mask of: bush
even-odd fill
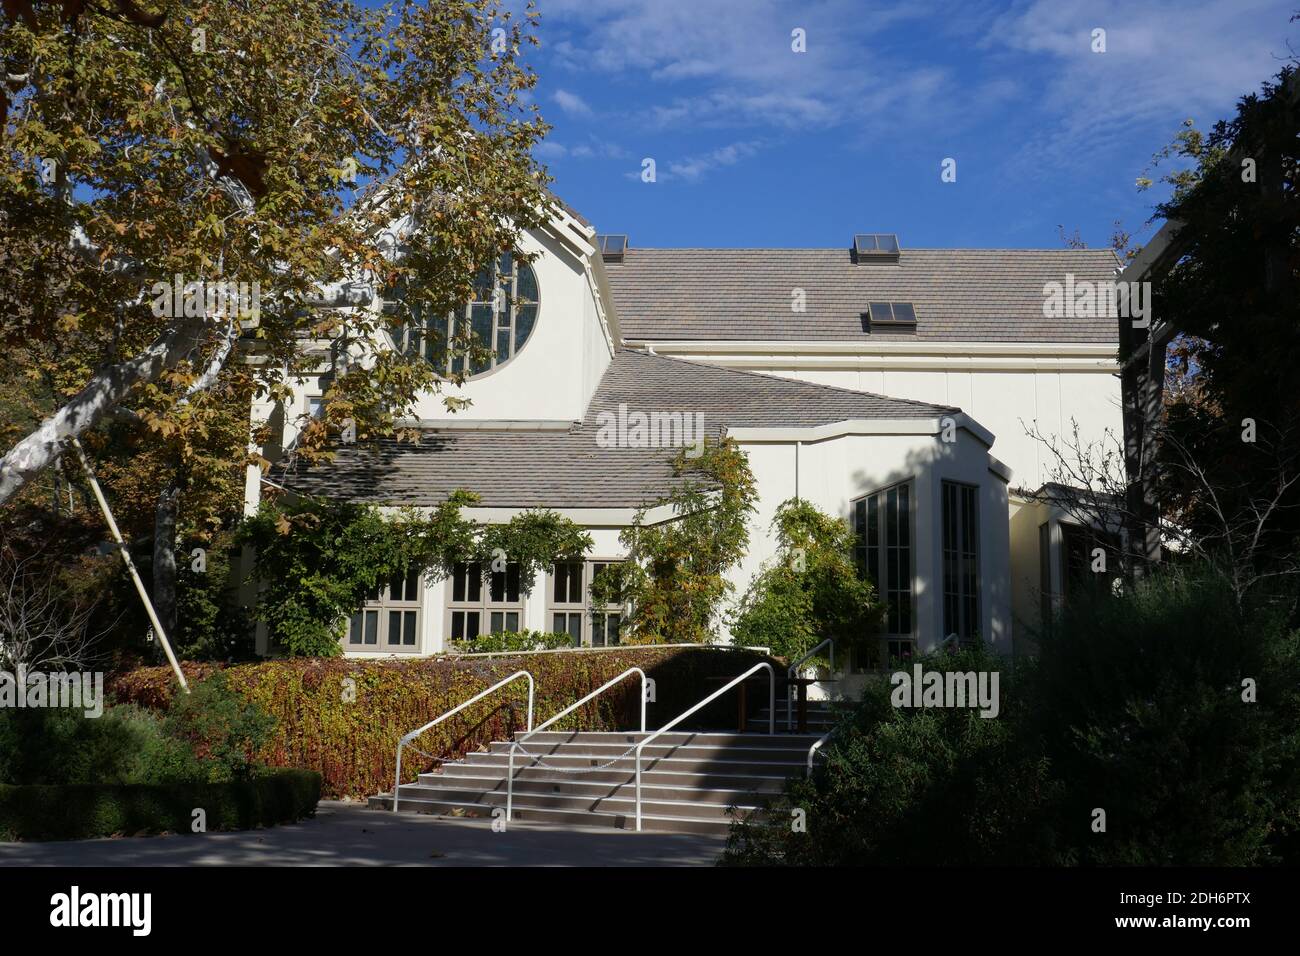
[[[997,719],[981,719],[974,711],[893,709],[888,685],[876,684],[827,748],[827,762],[810,781],[794,781],[768,818],[736,822],[725,862],[794,864],[995,863],[1070,865],[1250,865],[1296,861],[1300,822],[1300,638],[1273,612],[1238,613],[1228,583],[1204,571],[1167,569],[1119,595],[1099,594],[1073,603],[1042,639],[1041,660],[1010,670],[981,654],[948,655],[924,661],[926,668],[968,670],[1001,667],[1001,713]],[[791,833],[789,811],[797,807],[807,811],[807,833]],[[1106,831],[1093,832],[1094,809],[1105,810]]]
[[[1123,595],[1074,602],[1043,637],[1034,691],[1032,728],[1064,786],[1056,823],[1067,863],[1167,865],[1248,865],[1273,861],[1279,844],[1296,834],[1300,804],[1300,636],[1278,614],[1265,610],[1239,614],[1227,582],[1201,569],[1167,570]],[[1090,826],[1093,808],[1106,809],[1107,833],[1093,835]],[[1256,702],[1246,703],[1245,680],[1254,682]]]
[[[474,658],[443,657],[406,660],[277,660],[225,668],[229,690],[276,718],[276,728],[255,757],[269,766],[307,767],[322,773],[324,794],[329,798],[372,795],[392,788],[398,739],[519,669],[529,669],[536,681],[536,720],[539,724],[631,666],[639,666],[656,682],[656,700],[647,707],[648,726],[659,726],[719,687],[710,677],[737,675],[765,657],[754,652],[704,646],[696,648],[622,648],[608,651],[574,650],[568,653]],[[439,725],[415,743],[425,753],[455,757],[524,728],[526,691],[522,680]],[[630,677],[561,723],[566,727],[591,730],[628,730],[639,720],[639,681]],[[109,689],[116,699],[150,707],[164,707],[174,693],[174,678],[166,667],[139,669],[114,678]],[[734,726],[736,702],[730,694],[697,715],[696,727]],[[403,764],[410,780],[430,765],[408,751]],[[211,673],[212,665],[186,665],[187,674]],[[767,694],[751,694],[756,708]]]
[[[546,633],[526,630],[521,632],[504,632],[480,635],[474,639],[452,642],[451,646],[456,653],[485,653],[519,651],[538,651],[574,647],[574,639],[571,634],[552,632]]]
[[[267,741],[275,721],[227,688],[224,674],[219,673],[192,685],[191,694],[172,697],[165,711],[160,713],[129,703],[108,707],[99,718],[87,718],[81,710],[61,708],[0,709],[0,782],[16,785],[131,785],[185,782],[223,782],[249,779],[259,769],[253,755]]]
[[[164,733],[162,721],[153,713],[130,704],[108,707],[99,718],[86,718],[81,711],[58,708],[40,709],[0,709],[0,783],[31,785],[125,785],[199,779],[201,772],[193,752],[187,744]]]
[[[859,707],[841,722],[812,780],[791,780],[786,793],[751,820],[736,821],[723,862],[733,865],[917,865],[1025,862],[1025,855],[1043,857],[1042,806],[1053,790],[1044,765],[1021,752],[1015,736],[1015,676],[1006,662],[982,650],[942,653],[917,660],[928,671],[1000,671],[1001,710],[997,718],[982,718],[976,709],[896,709],[889,700],[893,689],[885,678],[870,681]],[[806,812],[807,832],[793,831],[791,820],[795,808]]]
[[[24,786],[0,785],[0,840],[65,840],[164,833],[192,833],[195,808],[204,810],[206,831],[236,830],[294,822],[313,815],[321,793],[321,775],[310,771],[281,769],[245,780],[220,783],[28,785]]]
[[[853,649],[866,650],[874,646],[882,615],[873,587],[854,562],[855,532],[842,520],[822,512],[804,499],[792,498],[779,505],[771,525],[779,545],[775,560],[766,563],[754,577],[735,612],[733,639],[746,646],[765,646],[789,660],[798,659],[827,637],[835,637],[843,659],[847,660]]]
[[[189,564],[183,562],[177,571],[177,609],[175,633],[170,635],[175,653],[183,660],[239,661],[255,659],[255,628],[248,611],[239,603],[231,585],[229,558],[225,547],[208,548],[206,569],[200,573],[192,570]]]

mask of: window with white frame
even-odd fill
[[[363,608],[351,617],[345,639],[345,648],[350,651],[389,653],[415,653],[419,651],[421,578],[417,570],[412,569],[404,575],[398,575],[378,585],[371,591]]]
[[[593,606],[589,589],[599,573],[617,562],[572,560],[557,562],[552,567],[548,589],[548,617],[552,632],[569,634],[573,638],[575,646],[588,646],[601,647],[618,645],[623,616],[622,606],[618,605]]]
[[[906,649],[902,643],[911,639],[914,633],[912,497],[910,481],[882,489],[853,502],[853,523],[856,540],[856,556],[859,567],[873,583],[886,609],[882,630],[885,636],[893,639],[888,646],[901,651]]]
[[[485,577],[481,564],[474,562],[460,562],[455,565],[448,586],[450,592],[446,622],[446,632],[452,640],[469,640],[486,633],[519,632],[523,618],[523,603],[520,582],[520,565],[516,562],[509,562],[503,571],[489,571]]]
[[[963,643],[975,641],[980,629],[980,586],[978,548],[979,537],[978,516],[978,489],[974,486],[945,480],[942,485],[943,619],[943,637],[954,635]]]

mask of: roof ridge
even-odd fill
[[[618,350],[643,357],[658,359],[665,362],[683,364],[743,376],[753,377],[788,385],[804,386],[841,394],[856,396],[863,396],[915,406],[945,411],[962,411],[958,406],[943,405],[891,396],[862,390],[850,389],[743,369],[736,369],[704,362],[663,355],[620,346]]]

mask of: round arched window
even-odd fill
[[[424,356],[440,374],[453,375],[463,371],[468,375],[482,374],[505,364],[521,350],[530,336],[536,323],[539,305],[537,280],[532,267],[506,252],[475,278],[473,300],[448,315],[425,318],[417,307],[411,307],[405,320],[394,325],[392,332],[394,346],[408,354]],[[473,333],[474,345],[491,350],[489,355],[476,361],[463,353],[448,355],[448,343],[458,343],[468,332]],[[385,292],[385,299],[401,299],[401,288]]]

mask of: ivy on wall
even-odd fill
[[[374,506],[330,499],[264,500],[257,514],[244,523],[236,540],[255,549],[253,574],[260,587],[255,618],[266,624],[271,639],[290,656],[333,656],[341,653],[339,638],[345,620],[363,606],[369,593],[388,580],[415,570],[435,581],[449,576],[458,561],[480,562],[484,576],[512,561],[521,564],[521,586],[529,590],[536,574],[554,561],[583,554],[593,546],[590,536],[572,521],[552,511],[528,511],[500,525],[482,525],[464,516],[462,508],[476,504],[479,496],[459,490],[427,514],[410,508],[387,515]]]
[[[623,604],[630,608],[621,633],[622,643],[702,643],[716,637],[720,607],[733,588],[725,574],[744,557],[749,543],[748,518],[755,510],[756,484],[746,456],[731,439],[707,444],[695,458],[681,452],[673,466],[682,483],[653,507],[670,506],[675,517],[659,524],[646,524],[647,508],[642,508],[620,538],[628,560],[608,567],[590,586],[594,605]]]
[[[844,520],[822,512],[807,500],[792,498],[779,505],[771,525],[778,541],[778,554],[755,574],[733,617],[733,635],[739,644],[770,647],[773,653],[791,660],[801,656],[825,638],[836,638],[836,648],[842,655],[855,644],[869,640],[879,627],[882,612],[873,585],[861,574],[853,559],[854,533]]]

